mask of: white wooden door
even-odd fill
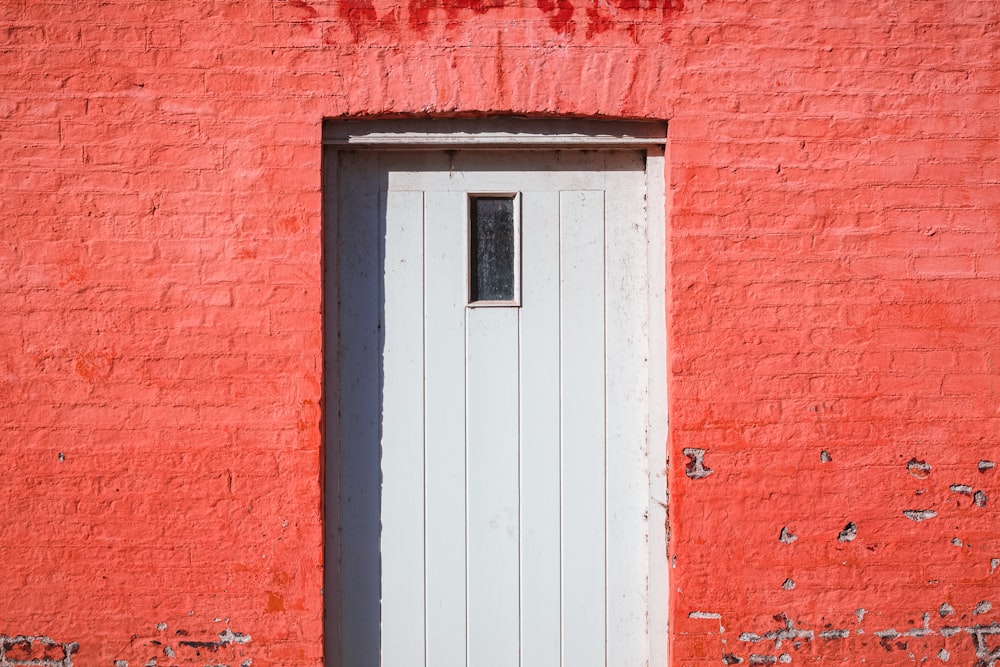
[[[339,361],[339,589],[340,663],[346,667],[480,667],[635,666],[648,664],[647,456],[645,155],[639,151],[340,151],[338,161],[337,229]],[[477,198],[495,199],[513,215],[513,248],[511,294],[477,301],[478,251]]]

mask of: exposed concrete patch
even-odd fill
[[[46,667],[73,667],[73,655],[80,649],[77,642],[64,643],[58,642],[46,636],[32,636],[20,635],[14,636],[0,635],[0,667],[19,667],[23,666]]]
[[[965,625],[945,625],[938,627],[931,627],[932,613],[924,612],[919,626],[898,630],[894,627],[877,630],[872,633],[887,652],[907,651],[912,661],[922,663],[934,656],[946,663],[953,657],[953,653],[939,643],[949,638],[963,633],[971,638],[974,651],[974,667],[1000,667],[1000,623]],[[773,618],[784,626],[761,633],[745,631],[738,634],[738,641],[753,645],[753,650],[742,656],[736,651],[721,654],[723,664],[767,664],[790,663],[796,651],[803,650],[811,656],[816,649],[810,648],[815,636],[827,642],[848,641],[864,641],[864,628],[857,628],[855,637],[848,628],[828,628],[817,633],[809,629],[798,626],[782,612]],[[985,600],[977,604],[972,614],[984,614],[992,609],[991,603]],[[941,618],[954,614],[954,609],[946,602],[937,609]],[[854,613],[860,625],[867,612],[860,608]],[[773,651],[761,650],[766,642],[773,642]],[[929,645],[928,640],[939,637],[937,646]],[[953,642],[949,646],[952,652],[960,645]],[[920,647],[926,653],[920,656]]]
[[[823,463],[827,463],[832,461],[832,457],[828,451],[822,450],[820,454],[820,461]]]
[[[913,458],[907,463],[907,469],[912,476],[918,479],[926,479],[930,474],[932,469],[931,465],[924,461]]]
[[[925,509],[915,510],[903,510],[903,515],[912,520],[918,522],[933,518],[937,516],[937,512],[932,510]]]
[[[779,537],[779,541],[786,544],[790,544],[797,540],[798,536],[792,533],[787,526],[781,529]]]
[[[972,495],[973,490],[971,486],[963,484],[953,484],[949,487],[952,492],[959,493],[965,495]]]
[[[857,524],[849,521],[838,535],[838,542],[849,542],[854,540],[857,535]]]
[[[986,507],[987,501],[987,497],[985,493],[981,490],[977,490],[974,494],[973,498],[976,506],[982,508]]]
[[[124,664],[114,667],[129,667],[129,663],[146,667],[180,667],[184,666],[199,667],[249,667],[253,661],[249,651],[252,638],[249,634],[242,633],[226,628],[220,632],[211,632],[206,629],[192,630],[177,628],[168,634],[166,623],[160,623],[155,626],[157,632],[152,635],[133,637],[126,659],[119,660]]]
[[[704,458],[707,450],[698,448],[683,448],[682,453],[690,459],[686,466],[685,472],[688,477],[694,479],[701,479],[710,475],[714,471],[704,465]]]
[[[980,460],[977,467],[979,472],[982,473],[995,467],[995,462],[988,460]]]
[[[783,627],[778,629],[766,632],[762,635],[750,632],[744,632],[739,635],[739,641],[746,642],[755,643],[767,640],[775,642],[776,648],[780,648],[783,641],[812,641],[815,633],[811,630],[801,630],[795,627],[795,623],[783,613],[774,616],[775,620],[783,623]]]

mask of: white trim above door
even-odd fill
[[[667,615],[664,186],[665,123],[520,119],[339,121],[324,127],[325,260],[326,532],[327,665],[351,666],[532,664],[524,645],[547,666],[589,664],[599,652],[601,664],[628,667],[665,664]],[[470,197],[508,197],[525,210],[517,224],[519,298],[472,309],[467,296]],[[545,589],[556,595],[557,628],[576,628],[550,648],[545,647]],[[530,336],[544,325],[566,342],[555,346]],[[605,606],[600,629],[589,633],[593,600]],[[606,516],[594,547],[586,547],[587,532],[599,516]],[[556,382],[556,396],[530,398],[536,385]],[[590,446],[603,467],[574,463]],[[579,596],[575,583],[595,580],[594,597]],[[555,548],[555,569],[534,555]],[[558,254],[540,265],[538,253],[548,245]],[[646,555],[607,559],[613,548]],[[555,461],[538,449],[556,438]],[[492,604],[511,609],[514,616],[493,616]],[[523,430],[541,418],[545,435]],[[596,315],[589,315],[590,293],[601,301]],[[523,503],[542,498],[538,517]],[[555,475],[545,480],[534,473],[548,465]],[[494,571],[513,583],[493,586]],[[604,362],[593,364],[594,350],[604,350]],[[438,539],[451,529],[460,537]]]

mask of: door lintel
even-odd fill
[[[660,120],[625,120],[513,117],[496,117],[447,119],[429,118],[358,119],[327,119],[323,126],[323,144],[342,148],[405,149],[480,149],[503,148],[534,149],[572,148],[581,149],[617,149],[662,147],[666,143],[667,122]]]

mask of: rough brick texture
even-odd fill
[[[321,408],[321,121],[341,115],[502,113],[669,118],[668,242],[670,443],[670,649],[673,665],[940,662],[992,665],[1000,659],[1000,537],[996,530],[1000,491],[1000,369],[1000,4],[992,0],[608,0],[570,3],[564,0],[330,0],[8,1],[0,6],[0,426],[3,520],[2,630],[79,642],[76,665],[148,664],[319,665],[322,652]]]

